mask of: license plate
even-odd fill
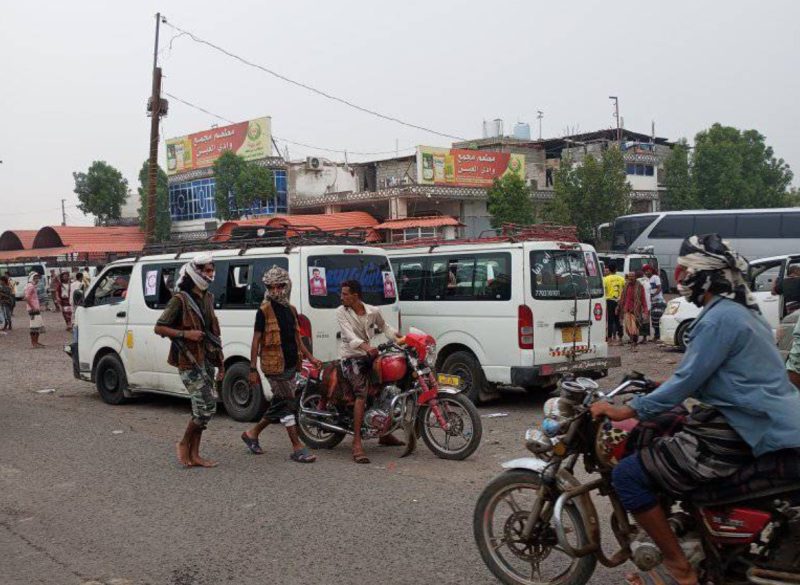
[[[577,327],[566,327],[561,330],[562,340],[563,344],[564,343],[582,342],[582,332],[581,328]]]
[[[458,388],[461,386],[461,380],[459,376],[449,374],[445,374],[439,373],[437,377],[438,384],[444,386],[450,386]]]

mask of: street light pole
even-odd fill
[[[609,100],[610,99],[614,100],[615,110],[617,142],[621,144],[621,130],[620,126],[619,105],[619,101],[617,96],[609,96]]]
[[[148,175],[146,230],[146,240],[149,244],[154,242],[154,236],[156,213],[156,200],[158,157],[159,129],[159,123],[162,113],[162,106],[160,94],[162,73],[158,63],[159,28],[161,21],[161,15],[157,12],[156,19],[155,38],[153,60],[152,83],[152,91],[148,106],[148,110],[151,118],[150,145]]]

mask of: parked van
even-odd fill
[[[312,245],[211,250],[216,270],[215,279],[209,289],[214,294],[216,313],[220,322],[226,373],[223,383],[221,399],[231,417],[240,421],[256,420],[266,407],[266,397],[259,391],[254,392],[248,382],[250,351],[256,312],[264,297],[263,273],[274,265],[288,269],[292,281],[291,302],[298,308],[300,328],[320,360],[336,360],[338,327],[335,316],[342,282],[355,278],[362,284],[365,302],[380,307],[387,321],[397,327],[399,315],[394,286],[385,285],[387,278],[393,284],[390,263],[384,250],[370,247],[342,245]],[[166,364],[170,340],[154,335],[154,325],[174,291],[180,267],[200,252],[154,255],[117,261],[106,266],[93,282],[76,314],[78,336],[71,349],[76,377],[94,383],[105,402],[116,404],[139,392],[151,392],[188,396],[175,368]],[[262,388],[269,388],[262,376]]]
[[[499,242],[488,243],[470,242],[449,244],[445,241],[440,244],[390,249],[389,254],[397,281],[403,326],[418,327],[436,337],[439,351],[437,364],[440,371],[460,376],[467,395],[475,401],[486,400],[496,393],[496,385],[512,385],[533,389],[552,384],[558,375],[568,372],[585,373],[600,377],[611,367],[620,365],[620,359],[609,357],[606,341],[605,303],[602,276],[596,252],[590,245],[549,241]]]
[[[21,300],[24,295],[24,290],[27,283],[30,272],[36,272],[45,278],[47,271],[46,263],[38,262],[29,262],[27,263],[22,263],[0,264],[0,276],[5,275],[16,282],[16,295],[17,300]]]
[[[620,253],[598,252],[598,256],[603,266],[608,267],[614,266],[618,274],[622,276],[630,272],[637,272],[641,271],[645,265],[650,265],[659,274],[662,284],[662,290],[666,292],[670,290],[671,283],[666,271],[660,268],[657,258],[653,253],[636,253],[626,254]]]

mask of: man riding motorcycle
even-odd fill
[[[638,450],[621,461],[612,473],[613,484],[623,504],[663,553],[663,566],[647,573],[628,576],[631,583],[697,585],[698,578],[672,531],[658,499],[659,491],[675,495],[692,491],[705,483],[731,477],[755,458],[782,450],[800,448],[800,393],[790,383],[769,326],[763,318],[746,283],[747,262],[716,234],[688,237],[681,246],[676,277],[680,294],[703,309],[691,328],[686,354],[674,375],[650,394],[636,397],[625,406],[615,406],[607,402],[598,402],[591,407],[594,418],[605,416],[614,421],[636,418],[640,420]],[[680,405],[689,397],[700,401],[690,413]],[[798,451],[786,452],[795,457]]]

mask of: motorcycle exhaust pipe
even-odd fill
[[[300,407],[300,413],[305,415],[317,417],[330,418],[338,416],[338,414],[327,411],[321,411]]]
[[[355,433],[351,430],[347,429],[334,424],[318,420],[310,420],[309,424],[316,426],[322,429],[334,432],[352,435]],[[309,411],[313,413],[315,411]],[[305,412],[300,414],[306,414]]]
[[[791,573],[779,571],[775,571],[756,567],[747,570],[747,577],[750,582],[759,585],[800,585],[800,573]]]

